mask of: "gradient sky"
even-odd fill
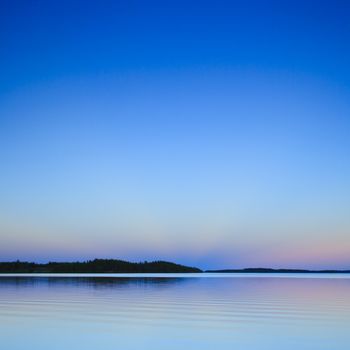
[[[350,268],[350,5],[348,1],[93,1],[2,1],[0,5],[0,260],[80,260],[98,257],[144,260],[163,259],[206,268],[263,266],[321,268]]]

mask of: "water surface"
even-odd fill
[[[317,349],[348,350],[350,342],[350,275],[288,274],[227,274],[97,275],[65,275],[0,275],[0,330],[1,348],[11,350],[40,349],[153,349]]]

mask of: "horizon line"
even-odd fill
[[[331,268],[316,269],[302,268],[284,268],[279,267],[275,268],[267,267],[254,267],[232,268],[204,269],[199,268],[195,266],[190,266],[180,263],[161,259],[137,261],[131,261],[122,259],[112,258],[95,258],[91,259],[70,261],[49,261],[45,262],[27,261],[17,259],[10,261],[0,261],[0,264],[29,263],[27,264],[46,265],[51,263],[54,264],[66,264],[64,263],[72,264],[76,263],[79,264],[96,261],[96,260],[113,261],[117,261],[129,263],[134,264],[148,264],[158,262],[162,262],[174,264],[197,269],[201,271],[198,273],[236,273],[244,272],[249,273],[278,272],[282,273],[289,272],[293,272],[298,273],[302,272],[307,273],[350,273],[350,268],[337,269]]]

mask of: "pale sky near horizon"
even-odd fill
[[[93,258],[120,258],[134,261],[162,259],[205,268],[268,267],[313,268],[350,268],[350,21],[350,7],[347,1],[312,1],[193,1],[189,3],[184,1],[101,1],[97,2],[69,1],[2,1],[0,5],[0,260],[81,260]]]

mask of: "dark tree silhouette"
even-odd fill
[[[83,262],[51,262],[44,264],[29,262],[22,262],[18,261],[12,262],[0,262],[0,273],[181,273],[202,272],[200,269],[186,266],[164,261],[159,261],[134,263],[121,260],[109,259],[96,259]]]

